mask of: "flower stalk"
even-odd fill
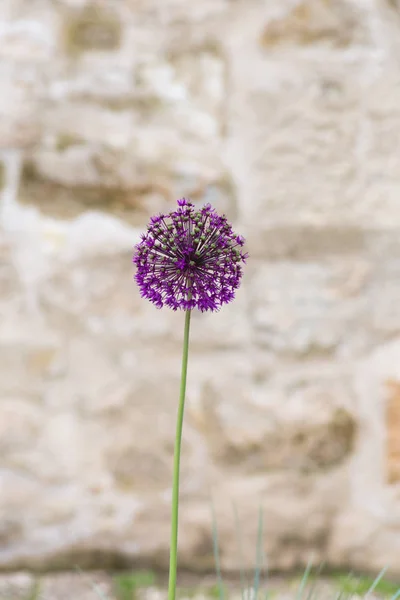
[[[186,310],[185,315],[184,335],[181,374],[180,393],[176,426],[176,432],[174,452],[172,495],[171,524],[170,557],[168,591],[168,600],[175,600],[176,590],[177,566],[178,528],[179,498],[180,462],[183,422],[185,401],[188,359],[189,337],[191,310]]]
[[[142,234],[140,242],[136,245],[133,260],[136,267],[135,279],[138,285],[142,297],[147,299],[158,308],[168,307],[175,311],[179,309],[185,311],[185,320],[180,391],[174,452],[172,495],[170,559],[169,571],[168,600],[175,600],[176,592],[179,501],[180,458],[186,388],[191,310],[197,309],[203,312],[214,312],[233,300],[242,278],[242,264],[246,263],[248,255],[243,249],[245,239],[234,232],[225,215],[220,216],[211,205],[207,204],[198,210],[184,198],[177,200],[177,209],[167,214],[161,214],[151,217],[146,233]]]

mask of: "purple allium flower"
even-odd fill
[[[141,295],[151,301],[159,308],[167,306],[175,310],[180,309],[189,310],[196,308],[203,312],[208,310],[215,311],[233,299],[242,277],[242,263],[246,263],[247,253],[243,253],[244,238],[235,234],[225,216],[218,215],[209,203],[196,212],[194,205],[183,198],[177,201],[178,209],[166,215],[161,214],[152,217],[146,234],[142,234],[140,243],[136,246],[133,261],[137,268],[135,279],[140,289]]]

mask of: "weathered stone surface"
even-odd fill
[[[376,570],[388,565],[391,557],[399,556],[400,548],[399,526],[400,520],[399,489],[395,482],[388,481],[388,473],[393,466],[392,457],[388,452],[388,441],[395,438],[396,422],[388,423],[386,416],[391,403],[387,385],[392,381],[397,381],[399,377],[400,344],[397,340],[377,348],[371,355],[361,362],[355,372],[356,409],[359,416],[359,432],[354,454],[350,464],[351,502],[337,518],[330,543],[329,553],[334,563],[352,562],[358,569],[367,561],[371,568]],[[397,572],[396,558],[393,563],[392,570]]]
[[[275,377],[275,381],[270,379],[267,390],[263,379],[250,388],[247,377],[242,383],[237,377],[229,384],[225,382],[207,383],[202,390],[195,415],[196,421],[203,432],[215,462],[226,470],[240,468],[249,475],[280,470],[312,472],[337,466],[353,449],[356,426],[351,407],[351,397],[345,383],[337,381],[337,373],[334,378],[328,374],[318,380],[314,377],[310,382],[306,372],[295,374],[286,373],[286,379]]]
[[[250,266],[250,287],[252,291],[250,298],[255,341],[262,346],[277,353],[302,356],[318,355],[322,356],[342,352],[356,353],[364,350],[368,343],[368,332],[363,319],[366,309],[366,294],[362,293],[371,279],[371,265],[357,256],[345,262],[340,258],[316,262],[308,261],[304,263],[293,261],[274,263],[260,262]]]
[[[387,481],[391,484],[395,484],[400,482],[400,438],[399,434],[400,424],[400,383],[394,379],[387,382],[388,396],[386,414],[387,440]]]
[[[177,196],[188,195],[198,204],[210,201],[247,237],[251,257],[236,301],[216,315],[193,314],[182,463],[180,565],[195,571],[213,568],[210,494],[215,505],[220,533],[222,567],[238,570],[233,502],[242,521],[244,564],[253,565],[260,506],[264,513],[266,551],[270,569],[288,569],[314,561],[374,570],[390,564],[398,575],[400,506],[398,427],[400,344],[399,192],[400,68],[396,60],[400,24],[392,3],[355,0],[283,0],[279,3],[216,0],[188,3],[184,0],[107,2],[103,0],[12,0],[0,3],[0,161],[0,365],[0,568],[114,567],[147,563],[164,569],[168,563],[170,488],[183,323],[181,314],[157,310],[141,299],[133,281],[132,250],[151,213],[171,209]]]
[[[282,16],[277,17],[267,24],[262,36],[262,44],[267,47],[290,43],[296,46],[307,45],[315,45],[319,43],[330,44],[340,48],[358,42],[362,39],[362,25],[360,12],[356,10],[356,3],[339,0],[335,2],[320,0],[303,0],[296,3]]]
[[[21,600],[27,597],[36,590],[36,583],[31,574],[20,572],[22,573],[10,574],[2,577],[0,581],[0,599]]]
[[[340,27],[331,30],[333,44],[324,45],[312,44],[304,46],[294,39],[291,44],[278,45],[274,50],[260,48],[262,10],[255,7],[235,23],[230,35],[228,48],[231,59],[231,93],[229,99],[231,126],[229,130],[229,164],[234,172],[239,191],[239,212],[251,232],[250,249],[260,257],[269,252],[269,238],[277,227],[282,230],[281,246],[285,246],[286,227],[310,229],[322,237],[327,227],[327,244],[335,231],[336,239],[347,227],[358,230],[356,236],[373,227],[389,230],[398,224],[398,182],[392,171],[397,169],[394,148],[398,144],[399,116],[398,108],[399,70],[392,62],[390,40],[383,44],[387,13],[367,9],[362,2],[283,2],[273,15],[265,9],[264,27],[280,20],[283,24],[296,10],[310,15],[310,24],[318,25],[311,17],[311,6],[319,6],[324,13],[339,13],[344,5],[362,29],[375,27],[368,40],[354,41],[349,49],[340,48],[339,38],[345,30]],[[283,25],[285,35],[290,35],[290,29]],[[293,241],[289,230],[288,245]]]

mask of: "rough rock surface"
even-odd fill
[[[400,575],[400,451],[399,447],[400,323],[400,65],[399,61],[400,7],[391,0],[204,0],[195,3],[182,0],[3,0],[0,4],[0,183],[2,190],[0,220],[0,568],[104,567],[146,563],[164,569],[168,563],[170,487],[183,315],[155,309],[140,298],[132,280],[131,249],[152,212],[169,209],[181,194],[224,210],[247,239],[251,257],[237,301],[215,315],[194,314],[182,463],[180,565],[195,571],[212,568],[211,495],[219,524],[222,567],[238,569],[233,503],[242,522],[244,562],[253,565],[260,505],[264,510],[265,549],[270,569],[288,569],[314,561],[374,570],[388,565]]]

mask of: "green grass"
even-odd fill
[[[116,596],[118,600],[135,600],[138,589],[154,586],[156,583],[156,574],[152,571],[139,571],[115,575],[113,580]]]
[[[334,577],[336,584],[337,582],[338,589],[343,590],[344,594],[365,596],[373,585],[375,580],[372,578],[365,576],[358,577],[354,575],[338,575]],[[392,597],[400,590],[399,586],[392,582],[386,580],[382,578],[375,584],[374,592],[379,595],[385,597]]]
[[[41,591],[40,580],[37,580],[33,582],[31,589],[27,598],[27,600],[39,600]]]
[[[205,596],[211,600],[218,600],[220,596],[220,591],[219,586],[217,584],[206,587],[177,587],[177,598],[193,598],[200,594]],[[226,598],[227,596],[227,589],[224,585],[224,592]]]
[[[218,600],[220,596],[220,589],[218,585],[219,584],[216,584],[204,590],[204,594],[213,599]],[[225,597],[227,597],[228,593],[228,591],[225,585],[223,585],[223,590],[222,590]]]
[[[309,564],[302,575],[294,577],[287,576],[283,593],[286,598],[289,594],[291,600],[320,600],[319,584],[325,581],[329,586],[328,594],[323,596],[329,600],[350,600],[356,597],[371,600],[372,595],[389,600],[400,600],[400,586],[384,578],[385,568],[374,578],[362,575],[358,576],[352,573],[332,572],[323,576],[322,567],[313,569]],[[79,570],[82,576],[88,580],[88,585],[94,592],[93,599],[102,600],[134,600],[145,597],[139,591],[143,592],[146,588],[155,586],[159,589],[165,591],[164,587],[157,584],[156,574],[150,570],[145,570],[121,573],[113,577],[113,594],[106,596],[99,586],[95,585],[88,574]],[[191,599],[201,596],[210,600],[218,600],[222,597],[226,600],[232,598],[232,594],[226,582],[221,580],[215,585],[194,585],[190,587],[181,587],[177,589],[177,599]],[[259,600],[272,600],[282,593],[278,590],[269,588],[267,578],[261,590],[260,585],[260,573],[261,563],[259,563],[257,576],[242,589],[242,598],[250,598],[247,594],[248,587],[254,588],[255,583],[258,587],[258,595],[250,597]],[[41,600],[41,589],[40,579],[36,579],[24,600]],[[259,540],[262,532],[262,520],[260,515],[259,524]],[[4,600],[13,600],[10,596]],[[261,558],[260,549],[257,554]]]

